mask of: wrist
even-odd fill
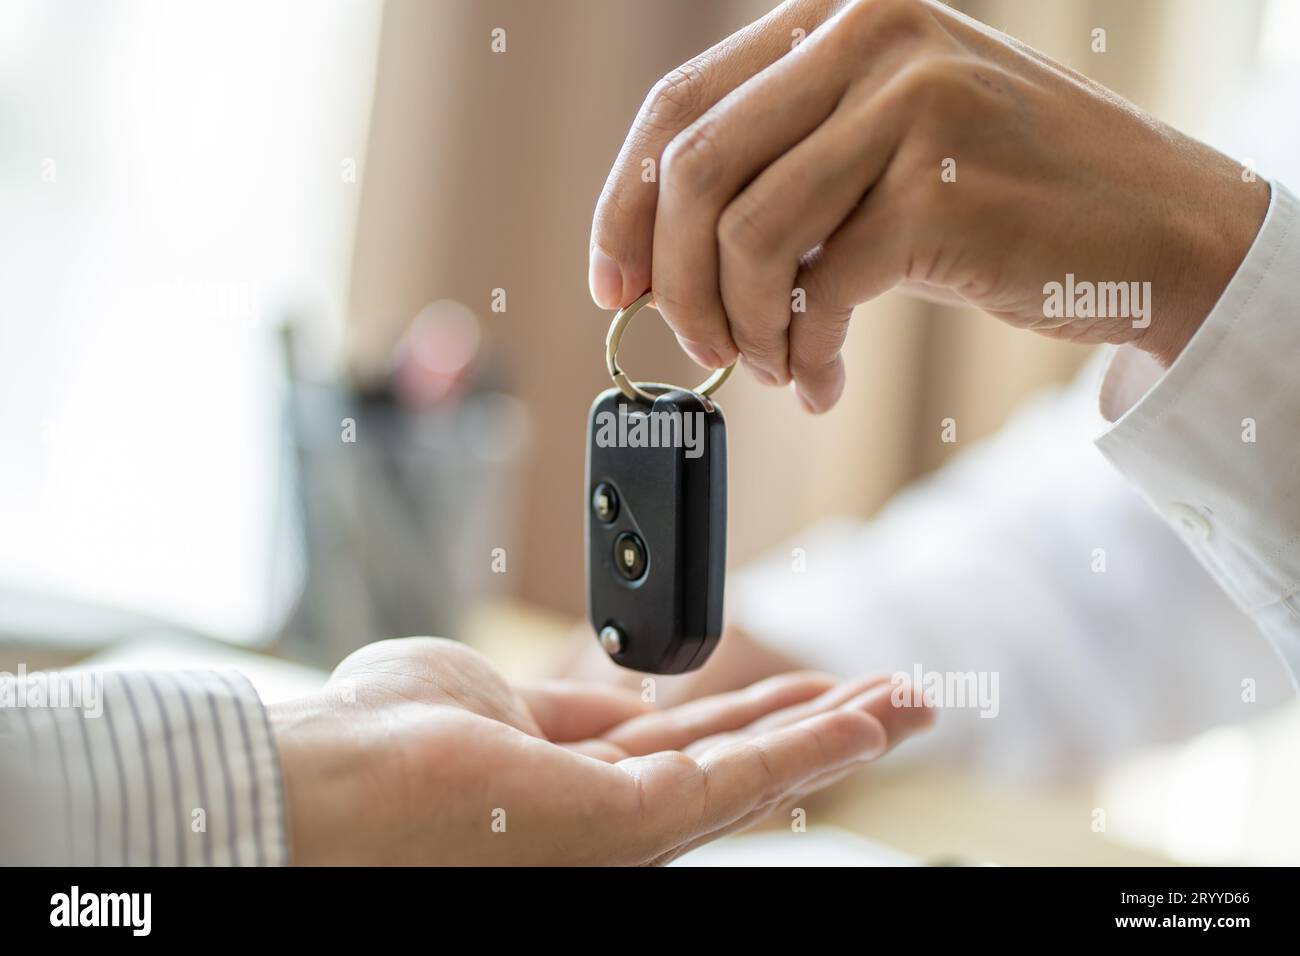
[[[349,827],[355,827],[357,808],[364,805],[356,791],[361,759],[346,728],[323,693],[269,706],[268,716],[280,758],[287,828],[293,865],[311,866],[355,862],[349,859]]]
[[[1236,273],[1259,232],[1269,206],[1271,190],[1266,180],[1242,181],[1239,167],[1219,156],[1226,168],[1218,168],[1198,193],[1196,204],[1189,203],[1172,215],[1172,220],[1156,247],[1165,269],[1153,288],[1157,297],[1151,308],[1152,322],[1135,344],[1167,368],[1172,365],[1203,324]]]

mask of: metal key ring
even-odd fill
[[[631,304],[616,313],[607,335],[606,344],[606,358],[608,371],[615,384],[628,399],[653,404],[655,396],[641,388],[639,384],[630,380],[617,362],[617,354],[624,333],[632,318],[653,299],[653,290],[646,292]],[[706,398],[718,390],[736,367],[734,363],[716,370],[703,382],[691,391]],[[662,389],[668,386],[655,386]]]

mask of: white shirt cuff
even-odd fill
[[[1097,446],[1169,522],[1229,596],[1261,625],[1296,675],[1300,670],[1300,439],[1300,232],[1296,197],[1275,182],[1265,222],[1240,267],[1200,329],[1167,371],[1133,347],[1118,348],[1102,377],[1100,411],[1113,424],[1097,438]]]

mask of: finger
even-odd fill
[[[737,347],[761,382],[779,384],[789,381],[785,331],[789,321],[788,303],[763,301],[765,308],[756,313],[730,311],[724,306],[718,275],[720,245],[746,245],[751,237],[743,205],[723,219],[723,212],[749,181],[810,133],[829,115],[854,77],[864,68],[861,60],[834,34],[818,32],[792,52],[741,84],[671,141],[664,155],[654,233],[653,285],[660,312],[688,351],[705,365],[725,364],[735,357]],[[787,263],[786,281],[792,279],[798,258]]]
[[[641,755],[670,750],[678,750],[701,738],[746,726],[764,715],[815,697],[834,684],[833,678],[811,673],[794,673],[767,679],[745,689],[704,698],[667,710],[637,717],[603,734],[604,740],[632,755]]]
[[[914,695],[911,683],[902,679],[879,678],[871,682],[864,682],[865,687],[841,703],[841,708],[865,712],[879,721],[887,737],[886,748],[882,755],[912,736],[931,727],[936,719],[937,710],[925,695]],[[844,776],[854,768],[842,772],[838,770],[817,777],[807,782],[799,792],[810,793]],[[754,726],[761,726],[765,721],[761,721]],[[770,726],[782,726],[778,722]]]
[[[837,684],[811,699],[765,715],[742,728],[698,740],[686,747],[686,752],[694,756],[698,756],[718,746],[746,736],[753,736],[786,726],[844,705],[868,691],[889,680],[885,676],[873,675]]]
[[[697,761],[677,752],[621,761],[617,766],[634,776],[638,785],[644,827],[662,847],[659,856],[741,823],[752,814],[766,811],[807,780],[850,764],[872,758],[886,747],[887,737],[878,720],[859,710],[840,708],[754,738],[734,742]]]
[[[759,379],[773,385],[790,381],[788,336],[791,286],[800,254],[809,251],[854,205],[842,200],[834,210],[838,215],[819,233],[812,231],[806,244],[781,260],[773,275],[764,274],[759,294],[736,304],[725,300],[718,276],[720,250],[730,246],[739,260],[770,259],[768,234],[761,228],[762,209],[747,203],[731,204],[744,185],[819,127],[854,84],[874,87],[896,74],[895,64],[907,62],[916,43],[936,30],[932,14],[920,3],[864,3],[848,5],[789,55],[760,72],[705,113],[671,143],[665,155],[655,229],[653,282],[666,320],[682,338],[701,342],[707,352],[726,344],[718,331],[720,319],[726,319],[731,339]],[[749,275],[759,274],[769,261],[751,268]]]
[[[864,770],[863,765],[854,764],[824,773],[815,777],[796,788],[776,810],[780,811],[783,807],[788,806],[792,809],[794,804],[859,772]]]
[[[826,16],[831,4],[825,0],[800,0],[784,4],[682,66],[656,84],[643,104],[611,170],[595,210],[591,240],[589,278],[593,298],[601,308],[612,309],[627,305],[651,286],[655,212],[658,196],[658,175],[649,175],[661,162],[664,149],[672,139],[730,91],[789,51],[794,29],[811,32]]]
[[[880,722],[888,737],[888,750],[893,748],[912,736],[931,727],[936,720],[937,712],[932,700],[923,693],[915,693],[912,683],[900,677],[890,679],[889,684],[876,688],[865,694],[854,704]]]
[[[916,695],[919,699],[915,702],[911,683],[900,679],[880,683],[847,702],[846,706],[864,711],[879,720],[888,737],[887,752],[891,750],[910,737],[931,727],[937,718],[937,710],[930,699],[922,695]],[[857,764],[824,773],[809,780],[795,791],[795,796],[805,796],[839,781],[857,771]]]
[[[828,411],[838,403],[846,385],[846,372],[842,352],[852,315],[852,307],[838,306],[825,299],[815,299],[811,316],[807,310],[793,315],[790,330],[791,372],[794,379],[796,393],[806,411],[816,415]]]
[[[611,764],[626,759],[631,755],[616,745],[599,738],[590,738],[585,740],[560,744],[564,749]]]
[[[890,750],[909,737],[933,725],[936,712],[928,700],[920,707],[903,704],[886,704],[894,693],[901,693],[905,699],[911,699],[910,685],[890,684],[861,695],[859,699],[849,703],[849,707],[863,710],[881,720],[890,740],[886,750]],[[863,763],[855,762],[817,775],[794,788],[773,807],[758,807],[736,824],[727,828],[727,832],[756,825],[773,814],[785,816],[798,802],[863,770]],[[893,707],[898,707],[902,714],[894,712]],[[707,839],[714,839],[722,834],[716,834]]]
[[[866,198],[851,217],[801,267],[795,285],[804,291],[804,311],[793,313],[789,334],[791,367],[797,393],[806,410],[821,414],[833,407],[843,393],[845,374],[841,351],[854,307],[877,297],[900,283],[909,269],[909,243],[905,223],[897,213],[888,182],[882,181]]]
[[[583,741],[598,736],[617,725],[654,710],[651,705],[642,701],[638,694],[630,690],[611,686],[564,680],[550,680],[517,688],[516,692],[525,703],[545,738],[557,742]]]
[[[914,734],[930,726],[934,719],[934,708],[922,697],[920,706],[911,706],[911,685],[906,682],[876,680],[874,685],[852,697],[835,710],[809,717],[789,726],[804,727],[810,722],[838,713],[857,713],[865,716],[878,733],[879,749],[866,751],[860,757],[836,763],[832,759],[803,779],[764,796],[729,822],[713,830],[703,829],[693,837],[668,850],[653,862],[664,863],[704,843],[757,824],[783,805],[806,796],[840,781],[861,769],[863,764],[880,756]],[[700,766],[707,767],[733,749],[744,745],[744,740],[734,740],[695,758]],[[854,685],[843,685],[824,696],[841,695]],[[757,738],[761,742],[786,728],[779,728]]]
[[[811,394],[818,408],[831,407],[843,386],[843,368],[839,358],[853,304],[831,301],[814,289],[815,321],[810,325],[799,317],[808,315],[810,290],[796,281],[803,262],[847,220],[886,168],[904,127],[900,96],[891,84],[877,92],[872,77],[857,84],[825,122],[768,167],[726,206],[719,223],[719,282],[727,315],[731,317],[733,335],[741,335],[738,324],[751,325],[748,341],[742,334],[742,346],[786,350],[789,370],[806,405]],[[796,339],[793,322],[804,324]]]

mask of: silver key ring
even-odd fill
[[[653,299],[653,290],[646,292],[631,304],[617,312],[608,331],[606,342],[606,358],[608,371],[615,384],[629,400],[653,404],[656,396],[639,386],[649,383],[632,382],[618,364],[617,354],[624,333],[632,318]],[[716,370],[703,382],[691,391],[706,398],[718,390],[736,367],[734,363]],[[658,389],[666,389],[670,386],[654,385]]]

